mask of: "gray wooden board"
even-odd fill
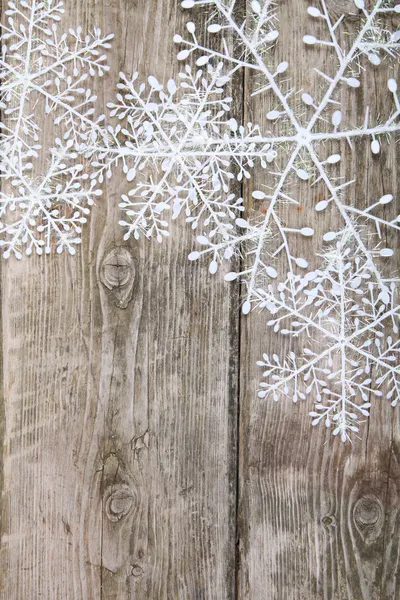
[[[370,422],[362,426],[363,439],[346,446],[328,437],[324,429],[311,430],[308,404],[275,403],[255,397],[262,370],[254,364],[268,348],[286,352],[289,346],[268,330],[264,314],[239,317],[239,286],[225,283],[221,273],[209,278],[208,265],[186,261],[195,241],[192,230],[174,221],[170,238],[162,243],[123,241],[118,202],[128,185],[118,174],[104,184],[104,194],[93,209],[78,255],[1,261],[3,388],[0,432],[3,438],[0,565],[1,569],[0,598],[10,600],[171,600],[177,598],[184,600],[386,600],[400,597],[398,582],[400,482],[399,417],[385,401],[375,403]],[[98,26],[115,34],[109,74],[94,85],[101,105],[112,98],[119,71],[139,71],[143,79],[152,73],[165,82],[179,71],[172,35],[182,30],[188,17],[177,0],[67,0],[63,28],[81,23],[84,29]],[[281,40],[275,55],[289,61],[296,88],[313,89],[317,84],[310,64],[325,65],[324,52],[303,45],[302,36],[311,31],[304,0],[283,0],[277,4],[281,13]],[[362,140],[353,153],[345,147],[341,174],[349,180],[357,169],[359,183],[349,192],[364,197],[397,191],[395,145],[386,146],[379,157],[372,157]],[[348,106],[348,118],[359,123],[367,103],[375,115],[386,111],[380,92],[394,64],[373,73],[365,72],[363,91]],[[264,96],[249,97],[255,83],[249,75],[234,81],[234,116],[261,122],[270,105]],[[309,223],[315,219],[313,207],[318,191],[304,186],[298,189],[303,210],[287,217]],[[252,209],[251,191],[266,182],[267,172],[256,170],[241,191]],[[354,10],[351,0],[330,1],[331,10]],[[303,248],[307,256],[317,251],[324,225],[316,223],[315,249]],[[205,9],[195,12],[196,21],[205,23]]]

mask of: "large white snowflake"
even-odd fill
[[[307,12],[324,25],[326,36],[322,40],[305,32],[304,43],[309,46],[319,45],[334,54],[334,72],[330,74],[314,69],[321,83],[319,98],[299,90],[303,109],[299,109],[299,94],[289,85],[289,62],[277,62],[271,49],[279,37],[275,5],[269,0],[252,0],[250,13],[243,19],[237,0],[183,0],[182,7],[188,9],[203,7],[209,8],[208,31],[217,42],[210,47],[201,44],[193,21],[187,23],[188,36],[175,35],[174,41],[180,46],[178,61],[194,57],[198,69],[185,66],[177,82],[170,80],[165,88],[152,76],[147,85],[122,74],[116,101],[110,104],[111,114],[122,123],[109,129],[102,147],[93,145],[86,148],[89,158],[96,154],[94,178],[100,180],[120,163],[132,187],[120,204],[127,217],[120,223],[126,230],[125,238],[155,235],[160,242],[168,233],[168,210],[175,220],[182,212],[192,228],[201,230],[195,239],[201,247],[190,254],[191,261],[208,256],[211,274],[216,272],[221,261],[241,253],[243,270],[226,274],[227,281],[238,279],[247,287],[242,309],[247,315],[254,306],[271,311],[273,328],[292,336],[326,336],[332,343],[318,352],[305,343],[303,357],[264,357],[266,382],[260,394],[276,397],[288,396],[295,400],[309,393],[316,404],[312,422],[334,423],[343,440],[358,429],[357,418],[368,413],[367,394],[379,395],[384,383],[390,387],[389,396],[395,404],[399,397],[398,345],[388,333],[388,328],[396,333],[399,308],[396,298],[396,281],[384,277],[385,263],[394,251],[379,244],[384,235],[400,230],[400,217],[393,210],[394,202],[391,193],[354,204],[346,198],[347,187],[354,182],[337,179],[343,141],[352,145],[359,137],[369,137],[372,154],[378,154],[387,137],[400,130],[400,104],[395,78],[388,79],[386,93],[392,98],[392,112],[379,122],[372,124],[368,107],[362,123],[350,128],[344,122],[341,106],[341,89],[345,86],[356,95],[365,59],[374,70],[385,57],[399,57],[399,33],[386,30],[383,22],[400,12],[400,5],[382,0],[375,0],[368,9],[363,0],[354,0],[354,11],[360,15],[360,28],[350,43],[341,33],[345,17],[332,20],[324,0]],[[315,230],[306,223],[306,215],[298,213],[297,223],[288,218],[288,206],[299,205],[297,181],[324,186],[325,192],[315,205],[316,213],[330,212],[338,226],[323,237],[333,247],[323,256],[324,267],[308,273],[310,260],[296,253],[296,237],[312,238]],[[262,126],[251,123],[240,125],[231,115],[231,100],[226,87],[239,70],[251,71],[257,88],[252,95],[268,95],[271,107]],[[250,177],[250,170],[256,164],[268,170],[265,189],[253,191],[253,198],[262,205],[263,210],[245,217],[243,200],[232,191],[231,181]],[[326,143],[338,145],[338,152],[327,156]],[[288,272],[284,283],[277,285],[278,271]],[[289,325],[280,328],[282,319]]]
[[[81,155],[88,142],[93,143],[102,132],[101,124],[105,115],[94,118],[96,97],[88,86],[89,76],[102,75],[107,70],[105,50],[109,48],[112,35],[104,35],[97,29],[84,36],[80,27],[60,35],[57,26],[64,11],[62,2],[30,0],[8,3],[7,22],[1,26],[2,47],[0,61],[0,108],[2,115],[0,126],[0,243],[6,258],[12,253],[19,259],[23,250],[29,255],[33,250],[40,254],[50,252],[53,241],[59,253],[66,249],[74,255],[76,244],[80,242],[80,232],[94,198],[99,192],[85,171]],[[40,140],[48,117],[60,131],[52,147],[42,149],[50,155],[44,166],[35,170],[42,148]]]

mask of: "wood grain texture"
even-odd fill
[[[321,427],[311,431],[309,413],[313,399],[294,405],[289,401],[258,400],[254,393],[263,372],[256,364],[264,352],[278,352],[282,357],[290,350],[298,351],[298,346],[285,338],[279,338],[266,327],[264,315],[252,314],[250,319],[242,318],[241,357],[239,503],[238,519],[240,547],[239,598],[249,600],[388,600],[400,597],[399,563],[400,551],[398,542],[394,541],[400,522],[399,485],[399,416],[386,401],[374,400],[370,421],[361,425],[362,440],[355,438],[352,448],[344,445]],[[293,85],[318,96],[319,83],[311,67],[330,69],[331,64],[324,49],[306,47],[302,40],[304,34],[323,35],[317,21],[310,21],[302,1],[280,1],[280,43],[276,48],[276,65],[281,60],[288,60],[294,74]],[[349,189],[352,201],[361,202],[393,192],[398,198],[398,146],[391,144],[377,158],[371,155],[368,141],[358,140],[353,151],[345,144],[326,145],[327,156],[339,150],[343,153],[341,172],[344,182],[357,177],[357,184]],[[398,65],[391,63],[375,72],[368,68],[363,72],[361,93],[343,98],[344,119],[353,124],[362,122],[366,105],[370,105],[372,115],[389,114],[385,94],[380,93],[388,78],[398,71]],[[324,190],[317,186],[311,189],[301,182],[295,191],[302,210],[288,206],[287,217],[299,226],[310,225],[316,230],[314,246],[315,256],[321,246],[321,234],[334,228],[312,210]],[[351,32],[354,26],[354,3],[336,0],[327,3],[332,14],[347,14],[345,30]],[[257,95],[258,101],[249,102],[247,120],[259,121],[274,106],[267,105],[268,99]],[[256,173],[245,192],[248,203],[252,206],[251,191],[267,183],[264,173]],[[312,256],[309,239],[298,242],[298,256]],[[245,97],[249,97],[254,81],[247,79]]]
[[[256,398],[261,372],[255,363],[268,349],[290,350],[266,327],[264,314],[239,318],[239,288],[223,282],[221,274],[210,279],[206,265],[186,261],[193,246],[193,231],[174,223],[169,242],[123,242],[117,203],[127,184],[118,174],[107,183],[83,235],[83,245],[76,258],[64,255],[1,263],[2,386],[0,432],[4,450],[1,465],[0,600],[394,600],[400,597],[399,565],[400,505],[400,419],[385,402],[375,403],[370,422],[363,425],[363,441],[355,440],[353,449],[327,437],[324,430],[311,430],[306,402],[295,406]],[[171,38],[187,21],[176,0],[65,0],[67,12],[62,26],[100,27],[116,34],[109,75],[95,85],[100,105],[112,98],[119,71],[139,71],[143,80],[152,73],[165,82],[179,70]],[[322,50],[305,48],[301,37],[311,31],[304,0],[279,0],[281,39],[276,56],[289,61],[296,89],[317,87],[310,65],[322,67],[328,59]],[[394,144],[373,158],[362,140],[353,154],[346,146],[341,175],[350,180],[357,169],[359,183],[350,192],[364,197],[399,192]],[[374,115],[386,114],[379,88],[387,83],[386,71],[366,72],[356,103],[350,102],[346,117],[358,124],[368,103]],[[270,107],[262,95],[249,99],[254,82],[248,75],[234,82],[235,117],[262,122]],[[311,224],[315,195],[305,183],[299,190],[303,210],[287,217]],[[251,191],[266,183],[266,173],[256,171],[242,191],[252,209]],[[354,10],[351,0],[330,0],[332,13]],[[324,225],[315,223],[317,249]],[[241,0],[237,8],[244,13],[251,0]],[[205,10],[195,13],[205,22]]]
[[[196,269],[186,259],[193,246],[192,232],[173,227],[171,241],[159,246],[148,242],[124,244],[117,201],[128,184],[118,174],[106,185],[103,196],[93,211],[78,258],[57,255],[2,265],[2,302],[5,423],[2,510],[0,598],[20,600],[77,600],[173,598],[233,598],[235,581],[236,434],[238,301],[236,288],[227,288],[220,278],[208,279],[206,264]],[[143,79],[153,73],[161,80],[170,79],[177,67],[172,46],[173,33],[183,26],[176,2],[160,0],[81,2],[67,0],[63,28],[81,23],[84,29],[96,26],[116,34],[111,73],[96,85],[100,105],[114,97],[119,70],[131,73],[138,68]]]

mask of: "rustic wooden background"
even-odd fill
[[[307,404],[296,406],[257,400],[256,392],[261,373],[255,362],[278,339],[269,337],[264,315],[240,316],[238,286],[207,276],[207,266],[186,261],[194,243],[192,231],[174,222],[171,239],[162,244],[123,242],[117,203],[127,184],[117,175],[108,184],[85,229],[79,254],[1,261],[2,390],[1,434],[4,451],[0,467],[1,497],[0,598],[10,600],[384,600],[400,598],[400,438],[399,417],[386,402],[378,402],[352,448],[328,437],[323,427],[311,430]],[[64,25],[98,26],[116,34],[108,77],[96,84],[100,104],[112,98],[119,71],[139,70],[143,79],[152,73],[164,82],[178,71],[172,34],[181,32],[188,18],[177,0],[67,0]],[[310,64],[324,65],[324,51],[305,47],[301,39],[312,28],[304,0],[279,0],[281,37],[276,53],[289,61],[295,87],[310,90],[316,85]],[[379,158],[371,156],[366,142],[359,141],[356,153],[347,152],[341,175],[351,178],[357,168],[359,182],[351,191],[364,197],[396,192],[396,145],[385,146]],[[368,102],[374,114],[386,114],[386,95],[379,94],[396,65],[363,74],[364,86],[348,106],[354,123],[359,123]],[[268,108],[260,95],[250,101],[251,77],[236,82],[235,102],[244,119],[262,120]],[[331,12],[355,12],[352,0],[329,0]],[[256,172],[243,191],[248,201],[266,173]],[[304,189],[304,211],[309,224],[315,215]]]

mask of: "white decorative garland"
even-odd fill
[[[259,364],[265,369],[259,397],[305,399],[309,395],[314,403],[311,413],[314,425],[322,422],[345,442],[352,432],[358,432],[360,417],[369,415],[370,397],[386,395],[394,407],[400,398],[400,343],[397,336],[400,311],[396,278],[386,276],[386,263],[394,251],[381,243],[385,233],[400,231],[400,215],[390,214],[394,199],[388,191],[382,198],[370,198],[367,208],[349,203],[345,190],[352,182],[336,183],[341,154],[326,155],[324,142],[351,142],[369,136],[372,154],[379,154],[384,138],[400,130],[400,103],[395,79],[390,78],[386,88],[393,101],[393,111],[383,122],[371,124],[368,107],[361,127],[344,128],[338,93],[343,84],[358,91],[360,67],[365,58],[376,69],[385,56],[399,57],[399,34],[384,30],[381,20],[400,12],[394,1],[375,0],[369,10],[362,0],[353,0],[360,17],[360,30],[346,50],[338,40],[344,17],[332,21],[324,1],[308,10],[310,17],[324,21],[327,39],[304,35],[304,44],[323,47],[334,53],[338,68],[332,75],[315,70],[324,88],[318,100],[303,92],[300,99],[312,114],[307,122],[293,110],[294,90],[288,86],[288,62],[274,64],[270,51],[279,35],[273,2],[253,0],[247,20],[236,19],[236,0],[183,0],[182,7],[188,9],[204,6],[209,8],[208,32],[217,37],[219,50],[201,45],[193,22],[187,22],[188,39],[176,34],[174,40],[181,47],[177,57],[181,62],[194,55],[197,69],[186,65],[176,81],[170,80],[165,88],[152,76],[147,85],[121,73],[117,100],[109,105],[111,117],[121,123],[101,129],[102,116],[92,123],[91,93],[86,91],[78,68],[89,66],[91,74],[106,70],[97,48],[107,48],[112,36],[102,37],[98,31],[82,40],[80,31],[69,33],[75,41],[72,51],[47,22],[58,19],[62,4],[24,4],[22,13],[10,2],[11,21],[4,31],[14,41],[9,53],[3,53],[1,97],[8,124],[2,124],[0,177],[10,184],[11,194],[1,193],[2,214],[17,207],[18,218],[1,228],[7,253],[20,256],[19,247],[50,250],[50,240],[56,237],[59,252],[65,247],[72,253],[77,233],[98,184],[120,165],[132,187],[119,204],[125,214],[125,237],[155,236],[158,241],[169,235],[166,213],[176,219],[183,214],[193,230],[202,230],[196,238],[200,248],[189,255],[191,261],[207,255],[210,273],[216,273],[221,262],[240,252],[244,257],[245,269],[225,276],[226,281],[238,279],[247,285],[242,309],[245,314],[257,306],[270,314],[268,323],[279,335],[292,336],[297,352],[284,357],[265,355]],[[295,255],[294,236],[312,237],[315,231],[304,223],[294,227],[285,223],[285,206],[298,203],[289,185],[296,178],[310,183],[323,182],[327,193],[314,207],[317,213],[334,209],[342,221],[339,229],[325,233],[319,268],[311,269],[308,259]],[[56,122],[63,125],[63,141],[56,141],[49,170],[40,183],[29,181],[30,156],[37,157],[37,126],[24,107],[30,91],[45,94],[47,106],[60,110]],[[264,125],[240,125],[230,114],[232,99],[225,91],[226,85],[241,68],[251,70],[261,82],[256,94],[272,94],[276,107],[267,113]],[[268,171],[269,190],[255,190],[252,197],[265,205],[265,214],[244,216],[244,201],[229,190],[232,180],[248,179],[255,163]],[[45,43],[34,37],[38,10],[51,38]],[[14,28],[12,11],[25,16],[27,23],[24,30]],[[83,154],[90,163],[90,183],[76,159]],[[285,258],[287,277],[278,284],[278,261]],[[269,121],[280,126],[278,135],[267,132]],[[73,76],[66,78],[66,63],[73,65]],[[59,210],[60,205],[73,209],[72,217]],[[61,173],[68,176],[62,184],[54,183]],[[284,158],[286,166],[277,173],[279,159]],[[37,69],[31,73],[33,47]],[[83,101],[76,107],[76,94],[82,94]]]
[[[103,130],[104,114],[93,120],[95,97],[88,86],[89,76],[101,75],[108,70],[104,50],[109,49],[113,35],[103,36],[99,28],[84,36],[80,27],[60,36],[57,26],[64,11],[62,2],[50,0],[43,1],[33,0],[29,1],[8,2],[7,23],[0,28],[2,43],[0,66],[0,108],[3,118],[0,124],[0,242],[5,259],[13,254],[20,259],[25,248],[25,254],[50,252],[53,241],[59,253],[66,249],[74,255],[76,244],[80,243],[81,226],[85,221],[94,197],[101,194],[85,170],[82,161],[82,152],[88,143],[94,143]],[[59,134],[50,150],[50,160],[45,173],[35,176],[35,163],[41,150],[40,135],[47,114],[59,129]]]

